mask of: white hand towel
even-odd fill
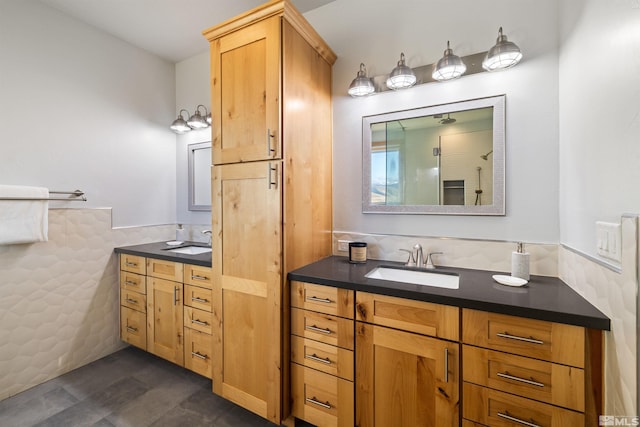
[[[48,188],[22,186],[0,185],[0,245],[28,243],[48,240],[48,200],[1,200],[5,198],[47,199],[49,195]]]

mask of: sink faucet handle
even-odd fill
[[[435,269],[436,267],[433,262],[432,259],[432,255],[436,255],[443,254],[443,252],[430,252],[429,254],[428,252],[425,268],[430,269]]]
[[[409,255],[409,257],[406,263],[405,262],[405,266],[409,266],[412,267],[416,265],[416,264],[412,250],[404,249],[398,249],[401,251],[407,252]]]

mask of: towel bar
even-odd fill
[[[49,194],[66,194],[72,196],[67,198],[61,197],[39,198],[20,198],[4,197],[0,197],[0,201],[87,201],[83,191],[79,190],[73,191],[50,191]]]

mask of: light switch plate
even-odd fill
[[[349,250],[349,243],[352,241],[348,240],[338,240],[338,251],[343,252],[348,252]]]
[[[616,223],[611,223],[596,221],[597,253],[601,256],[620,263],[621,261],[621,225]]]

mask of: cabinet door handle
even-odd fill
[[[126,266],[133,267],[137,267],[138,265],[137,263],[126,261],[125,264]]]
[[[133,281],[127,280],[126,279],[125,284],[132,286],[138,286],[138,283]]]
[[[510,375],[506,370],[504,373],[497,373],[497,376],[503,378],[516,381],[539,387],[544,387],[544,384],[533,380],[534,379],[527,379],[515,376]]]
[[[528,427],[541,427],[540,425],[535,423],[526,421],[512,416],[506,411],[503,413],[497,412],[497,416],[510,421],[524,425]],[[534,420],[529,420],[532,421]]]
[[[191,323],[203,326],[209,326],[209,323],[205,321],[206,322],[201,321],[198,319],[193,319],[192,318]]]
[[[194,280],[208,280],[208,277],[204,276],[197,275],[193,275],[190,277]]]
[[[127,302],[131,304],[136,304],[137,306],[138,302],[138,301],[134,299],[128,298],[126,298],[126,302]]]
[[[207,360],[208,358],[208,356],[206,355],[204,355],[196,351],[197,352],[193,352],[193,351],[191,352],[192,356],[194,356],[203,360]]]
[[[275,132],[272,134],[270,129],[267,129],[267,155],[268,157],[272,157],[276,154],[276,149],[271,147],[271,139],[276,137]]]
[[[178,296],[178,291],[181,289],[178,287],[174,287],[174,301],[174,306],[176,306],[178,301],[179,301]]]
[[[305,358],[318,362],[326,364],[330,364],[332,363],[330,359],[327,357],[328,358],[324,358],[318,357],[315,353],[311,355],[306,354],[305,357]]]
[[[277,172],[278,168],[278,166],[276,163],[273,167],[271,163],[268,163],[268,189],[272,189],[272,185],[276,190],[278,187],[278,176]],[[272,172],[275,172],[275,179],[272,179]]]
[[[197,297],[192,297],[191,300],[199,303],[207,303],[210,302],[206,299],[202,299]]]
[[[497,333],[496,335],[499,337],[509,339],[526,342],[529,343],[541,345],[545,343],[544,342],[540,340],[535,339],[532,337],[527,338],[508,334],[509,333],[505,331],[504,333]]]
[[[325,303],[330,303],[334,302],[330,299],[328,298],[321,298],[314,296],[309,296],[311,297],[307,297],[307,300],[316,302]]]
[[[314,404],[322,407],[327,409],[331,409],[332,407],[330,403],[328,402],[322,402],[317,400],[315,396],[312,398],[305,398],[306,402]]]
[[[447,347],[445,347],[444,350],[444,380],[446,384],[448,382],[449,368],[449,364],[448,360],[449,356],[449,352]]]
[[[132,332],[138,332],[138,329],[130,326],[128,326],[126,327],[127,331]]]
[[[305,329],[315,332],[317,332],[325,334],[332,334],[332,332],[330,329],[326,328],[320,328],[315,325],[308,325],[310,326],[305,326]]]

